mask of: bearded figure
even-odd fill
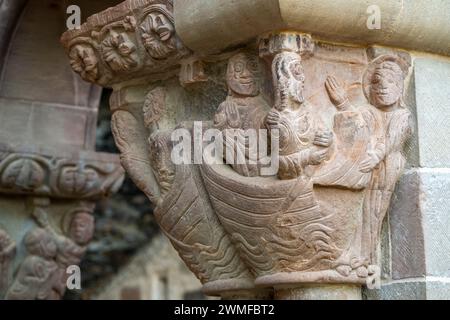
[[[306,103],[303,95],[305,76],[301,62],[301,58],[298,54],[291,52],[283,52],[274,57],[272,74],[273,72],[275,91],[275,105],[271,112],[267,115],[266,124],[271,132],[275,129],[279,129],[279,147],[280,163],[278,176],[281,180],[294,179],[298,177],[303,173],[305,168],[310,165],[317,165],[325,161],[329,151],[328,148],[332,143],[333,138],[331,132],[323,129],[321,125],[310,112],[306,111]]]
[[[165,6],[157,5],[150,7],[147,15],[140,27],[142,40],[147,51],[151,57],[158,60],[165,59],[177,51],[178,40],[175,34],[174,20],[172,15]]]

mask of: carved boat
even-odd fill
[[[231,236],[233,243],[238,249],[243,260],[257,277],[283,272],[317,271],[329,269],[339,250],[333,247],[334,219],[334,210],[326,209],[323,204],[319,203],[313,193],[313,183],[309,176],[291,180],[280,180],[275,177],[244,177],[239,175],[226,165],[213,165],[203,164],[201,168],[203,178],[215,211],[225,229]]]

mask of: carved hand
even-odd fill
[[[273,110],[271,111],[270,111],[266,118],[266,123],[269,128],[274,128],[278,127],[280,120],[280,115],[278,111],[277,110]]]
[[[367,154],[366,158],[361,162],[359,166],[359,170],[364,173],[368,173],[370,172],[377,167],[380,161],[379,160],[375,153],[371,151],[370,150]]]
[[[309,164],[314,165],[318,165],[325,161],[327,156],[328,150],[329,149],[321,148],[316,148],[310,155]]]
[[[332,76],[328,76],[325,85],[327,91],[331,101],[336,107],[339,107],[343,105],[347,102],[349,101],[348,96],[345,90],[338,82],[336,78]]]
[[[325,147],[329,147],[332,144],[333,140],[333,133],[329,131],[324,131],[326,132],[320,132],[316,133],[315,140],[314,138],[313,144],[317,146]]]

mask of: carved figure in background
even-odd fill
[[[6,296],[6,299],[35,300],[61,299],[65,293],[68,274],[66,272],[68,266],[73,265],[78,265],[86,250],[86,246],[92,238],[94,233],[94,219],[91,214],[83,210],[83,207],[77,209],[77,213],[68,213],[72,217],[68,226],[67,235],[59,234],[52,226],[45,208],[48,203],[44,201],[38,201],[33,211],[33,215],[39,227],[34,229],[29,232],[25,239],[25,245],[28,255],[20,267],[15,281],[10,288]]]
[[[273,63],[272,72],[274,80],[275,92],[275,106],[268,115],[266,120],[266,124],[269,129],[279,128],[280,163],[278,175],[280,179],[293,179],[300,176],[308,165],[317,165],[323,162],[326,158],[329,151],[328,147],[332,144],[333,138],[332,133],[327,130],[322,129],[320,124],[316,120],[313,115],[305,110],[305,99],[303,95],[305,77],[299,54],[288,52],[284,52],[275,56]]]
[[[38,300],[55,299],[57,298],[52,288],[56,280],[58,275],[57,271],[58,267],[54,259],[55,259],[58,250],[56,242],[52,236],[44,228],[36,228],[29,232],[25,238],[25,245],[28,255],[23,262],[19,269],[14,282],[8,292],[6,298],[9,300]]]
[[[245,130],[252,129],[258,134],[260,129],[264,129],[264,119],[266,112],[269,108],[267,103],[260,93],[259,81],[261,72],[259,62],[257,57],[246,53],[240,53],[230,58],[228,65],[227,72],[228,97],[219,107],[215,115],[214,122],[214,127],[224,132],[224,158],[227,159],[226,152],[234,149],[234,162],[232,165],[235,171],[244,176],[256,176],[259,174],[258,157],[255,152],[251,152],[249,137],[245,135]],[[246,160],[240,162],[239,159]]]

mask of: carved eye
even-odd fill
[[[372,83],[374,84],[378,84],[381,80],[381,76],[379,74],[375,74],[372,79]]]
[[[298,79],[300,80],[304,80],[303,68],[302,67],[300,63],[296,63],[292,64],[290,69],[292,74]]]
[[[258,66],[259,68],[258,62],[255,60],[250,60],[248,63],[248,68],[253,72],[257,72],[258,70]]]
[[[235,64],[234,67],[235,72],[240,73],[244,70],[244,66],[242,62],[239,62]]]

